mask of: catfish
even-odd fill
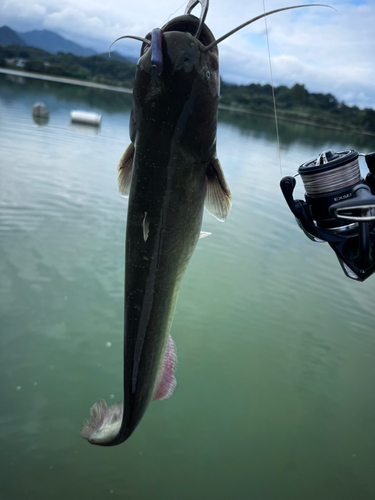
[[[219,65],[217,44],[236,30],[217,40],[204,22],[208,7],[207,0],[191,0],[184,15],[172,19],[160,29],[155,29],[144,38],[125,36],[140,39],[142,46],[135,77],[130,125],[130,144],[120,161],[118,168],[118,183],[120,194],[129,198],[126,233],[124,319],[124,402],[108,406],[104,400],[99,400],[91,409],[89,419],[84,422],[81,433],[90,443],[105,446],[119,445],[130,437],[153,399],[166,399],[172,395],[176,387],[175,371],[177,364],[176,346],[170,335],[171,325],[181,281],[199,238],[208,234],[200,232],[204,207],[220,221],[224,221],[230,212],[232,197],[216,153],[217,114],[220,86]],[[190,11],[200,2],[202,6],[201,18],[194,17]]]

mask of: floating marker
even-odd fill
[[[47,107],[44,103],[40,102],[38,102],[33,105],[32,112],[34,118],[38,118],[47,119],[49,118],[49,111]]]
[[[96,126],[100,126],[101,122],[102,115],[97,113],[74,110],[75,111],[71,111],[70,116],[72,124],[73,123],[78,123]]]

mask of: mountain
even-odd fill
[[[29,46],[33,46],[41,49],[53,54],[60,52],[69,53],[79,56],[90,56],[98,54],[92,49],[83,47],[80,45],[68,40],[54,32],[47,30],[35,30],[23,33],[17,33],[20,38]]]
[[[90,56],[95,55],[98,53],[92,49],[83,47],[76,43],[66,39],[54,32],[46,30],[35,30],[23,33],[17,32],[6,26],[2,26],[0,29],[0,45],[6,46],[10,45],[29,46],[35,47],[46,51],[53,54],[57,54],[58,52],[71,53],[78,56]]]
[[[7,26],[0,27],[0,46],[7,46],[12,45],[36,47],[49,53],[56,54],[59,52],[67,53],[71,53],[77,56],[90,57],[88,56],[99,55],[108,59],[108,53],[97,54],[95,50],[83,47],[76,43],[66,39],[54,32],[46,30],[35,30],[23,33],[14,31]],[[113,60],[131,62],[137,63],[138,59],[131,56],[124,56],[115,51],[111,51],[111,57]]]
[[[14,45],[25,46],[26,44],[20,37],[16,32],[7,26],[3,26],[1,27],[0,28],[0,45],[6,46],[10,45]]]
[[[131,62],[135,64],[138,62],[138,58],[137,58],[130,56],[124,56],[119,53],[116,51],[111,50],[110,53],[110,59],[115,60],[122,62]],[[104,53],[97,54],[107,59],[109,58],[108,52],[104,52]]]

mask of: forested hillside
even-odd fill
[[[22,47],[14,45],[5,47],[0,46],[0,67],[4,67],[18,69],[50,75],[74,78],[121,87],[132,88],[136,65],[130,62],[119,60],[102,55],[88,57],[76,56],[72,54],[59,53],[55,55],[33,47]],[[297,83],[292,87],[280,86],[275,88],[275,93],[278,115],[281,118],[324,126],[339,128],[355,132],[375,134],[375,110],[367,108],[362,110],[355,106],[348,106],[344,103],[339,101],[331,94],[309,93],[303,85]],[[220,104],[233,109],[268,115],[273,115],[273,107],[272,90],[270,85],[251,84],[239,86],[222,82]]]

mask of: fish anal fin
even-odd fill
[[[157,376],[155,387],[153,399],[155,400],[157,399],[162,400],[167,399],[172,396],[176,388],[177,384],[175,376],[177,365],[177,352],[175,343],[170,335],[169,335],[166,347],[162,364],[160,368],[158,378]]]
[[[205,207],[214,217],[223,222],[229,214],[232,202],[232,197],[221,168],[220,162],[217,158],[213,158],[206,168],[206,188]]]
[[[121,158],[119,164],[117,168],[118,176],[118,186],[120,194],[125,197],[129,196],[130,187],[131,183],[133,162],[134,152],[134,146],[132,142],[128,147]]]

